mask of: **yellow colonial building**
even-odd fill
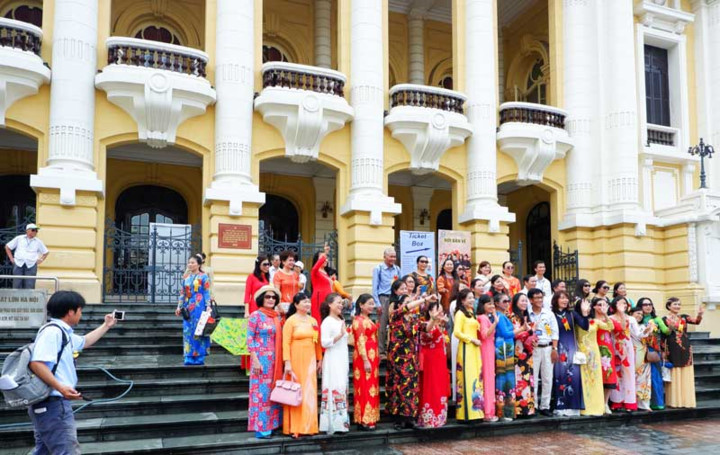
[[[80,290],[90,302],[118,300],[130,292],[172,301],[176,282],[155,272],[172,264],[177,275],[190,251],[205,251],[213,271],[218,302],[240,304],[246,277],[263,242],[337,242],[336,261],[343,284],[356,295],[370,288],[371,270],[402,230],[460,229],[471,233],[473,265],[488,259],[496,272],[512,254],[524,274],[534,259],[545,259],[555,276],[626,283],[630,297],[651,296],[659,309],[670,295],[679,296],[690,314],[706,303],[706,329],[720,334],[720,163],[720,157],[704,162],[708,189],[698,190],[701,160],[686,151],[700,140],[720,145],[720,2],[711,0],[1,0],[0,5],[0,177],[2,235],[10,236],[33,216],[51,253],[39,273],[60,277],[62,287]],[[565,276],[553,246],[577,253],[577,271]]]

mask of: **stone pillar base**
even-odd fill
[[[258,250],[258,220],[260,204],[247,202],[243,202],[242,216],[230,216],[230,205],[228,201],[211,201],[209,205],[210,209],[209,235],[210,243],[208,254],[208,265],[213,269],[213,287],[216,300],[219,305],[243,305],[246,279],[249,273],[252,273]],[[252,230],[251,249],[239,249],[219,248],[218,244],[219,232],[219,226],[221,224],[235,224],[250,225]]]
[[[102,299],[102,263],[104,254],[104,224],[99,216],[99,210],[102,200],[93,192],[78,192],[75,198],[75,206],[68,206],[61,203],[60,191],[56,189],[37,189],[37,223],[40,228],[38,235],[50,251],[48,258],[38,269],[38,276],[56,276],[60,281],[60,289],[77,291],[82,294],[88,303],[100,303]],[[35,287],[54,290],[54,283],[50,281],[38,280]]]
[[[371,293],[372,271],[375,266],[383,261],[383,253],[385,249],[391,247],[394,240],[394,232],[393,227],[394,219],[393,214],[383,213],[380,224],[372,224],[369,212],[353,211],[344,215],[342,220],[345,228],[340,232],[344,233],[344,240],[339,243],[340,270],[342,286],[355,297],[363,293]]]
[[[492,264],[493,270],[493,274],[500,273],[500,267],[503,262],[509,260],[509,255],[508,251],[510,246],[509,227],[509,223],[501,222],[497,231],[495,229],[488,220],[474,220],[461,225],[461,229],[471,232],[471,261],[473,265],[472,276],[475,277],[477,266],[481,261],[488,260]]]

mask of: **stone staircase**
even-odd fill
[[[279,436],[266,440],[257,440],[247,430],[248,378],[239,369],[239,359],[214,346],[205,366],[182,366],[181,320],[172,314],[174,305],[125,304],[121,305],[91,305],[85,308],[82,321],[76,332],[83,334],[100,324],[104,314],[115,308],[126,311],[126,320],[113,329],[93,347],[82,353],[78,361],[80,382],[77,388],[86,396],[93,399],[116,397],[127,387],[110,381],[100,370],[88,369],[92,365],[106,367],[119,378],[134,380],[132,392],[117,402],[92,404],[77,415],[78,435],[84,454],[195,453],[262,453],[351,451],[369,453],[389,444],[438,439],[478,437],[548,429],[595,425],[599,422],[621,424],[630,421],[647,421],[720,415],[720,339],[715,339],[702,332],[693,334],[698,404],[697,409],[571,419],[541,418],[504,423],[461,425],[452,420],[443,429],[394,431],[390,423],[382,423],[375,432],[354,432],[330,437],[319,435],[296,440]],[[0,454],[27,454],[33,444],[31,426],[3,428],[3,425],[29,422],[26,411],[5,409],[0,403]],[[36,330],[0,330],[0,361],[16,347],[32,340]],[[222,307],[220,312],[227,317],[241,317],[242,309]]]

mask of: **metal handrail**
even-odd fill
[[[55,288],[54,292],[57,292],[59,289],[59,278],[52,276],[43,276],[11,275],[0,275],[0,279],[23,279],[46,280],[53,280],[55,283]]]

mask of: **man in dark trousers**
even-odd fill
[[[30,365],[30,369],[52,389],[51,395],[43,401],[31,406],[28,411],[34,427],[34,435],[36,443],[34,454],[81,454],[80,447],[77,438],[77,431],[70,401],[82,399],[81,393],[76,390],[77,376],[73,354],[93,345],[117,322],[110,313],[105,315],[103,324],[85,336],[80,336],[73,333],[73,329],[80,321],[85,300],[79,293],[72,291],[58,291],[52,295],[47,304],[47,309],[50,316],[52,325],[41,328],[36,338]],[[54,376],[52,370],[62,349],[62,352]]]

